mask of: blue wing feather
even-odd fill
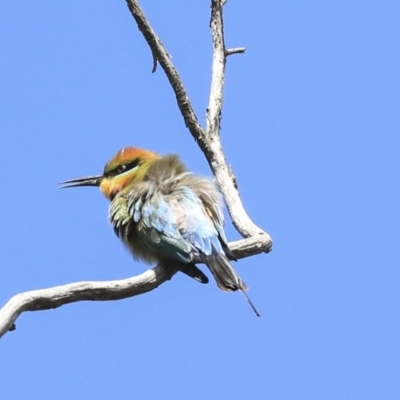
[[[150,250],[158,254],[162,253],[165,257],[182,262],[190,262],[201,254],[210,255],[214,252],[224,254],[219,238],[220,234],[214,223],[205,211],[200,199],[196,195],[190,187],[181,187],[178,195],[171,196],[165,195],[159,190],[152,190],[147,192],[145,201],[141,198],[131,198],[129,209],[133,220],[142,226],[140,230],[141,237]]]

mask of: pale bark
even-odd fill
[[[230,247],[238,259],[247,257],[264,252],[268,253],[272,247],[271,237],[253,222],[247,214],[241,201],[236,179],[224,156],[220,136],[220,122],[222,113],[224,80],[227,57],[231,55],[246,52],[244,47],[226,49],[224,41],[223,22],[223,7],[227,1],[221,0],[212,0],[210,25],[212,34],[213,50],[212,75],[209,102],[206,113],[206,125],[204,129],[199,123],[180,77],[168,53],[146,18],[137,1],[126,0],[129,9],[151,50],[153,58],[153,71],[154,73],[158,62],[164,71],[176,96],[177,104],[187,127],[204,154],[216,179],[226,204],[234,226],[245,239],[229,243]],[[15,327],[14,322],[22,312],[56,308],[63,305],[84,300],[98,301],[123,299],[145,293],[156,288],[174,275],[176,271],[162,265],[159,265],[136,276],[122,280],[103,282],[78,282],[46,289],[36,290],[18,294],[11,298],[0,311],[0,337]]]

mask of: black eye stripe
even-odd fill
[[[109,177],[118,175],[127,171],[133,169],[139,165],[140,165],[140,161],[139,159],[135,159],[135,160],[125,163],[119,165],[112,169],[108,171],[104,171],[104,176]]]

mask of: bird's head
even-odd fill
[[[143,180],[149,167],[157,159],[161,157],[154,152],[132,147],[126,147],[118,152],[111,160],[107,162],[102,175],[84,177],[65,181],[60,183],[60,188],[66,188],[82,186],[98,186],[106,197],[111,200],[122,190],[128,186]]]

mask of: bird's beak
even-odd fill
[[[92,176],[81,178],[73,179],[65,181],[59,183],[59,189],[69,188],[73,187],[84,186],[100,186],[101,183],[104,178],[104,176],[100,175],[96,176]]]

